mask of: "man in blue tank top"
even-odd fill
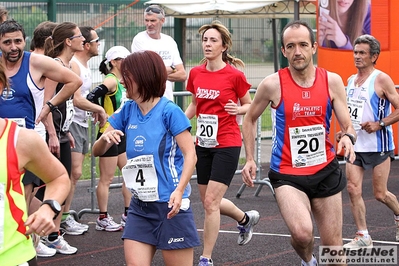
[[[39,121],[46,117],[50,110],[69,97],[79,88],[82,83],[78,75],[68,69],[63,67],[52,59],[43,55],[29,53],[24,51],[26,34],[22,26],[14,20],[6,20],[0,26],[0,41],[1,59],[5,67],[5,72],[11,81],[11,88],[4,91],[0,98],[0,117],[12,118],[17,121],[20,126],[33,129],[35,125],[35,120]],[[64,89],[52,99],[48,103],[44,105],[40,99],[36,99],[40,91],[44,89],[44,82],[46,78],[65,84]]]

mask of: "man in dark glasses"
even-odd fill
[[[139,33],[134,37],[131,47],[131,51],[134,52],[142,50],[150,50],[158,53],[164,61],[168,75],[168,79],[166,82],[166,88],[164,96],[173,101],[173,82],[184,82],[187,77],[185,69],[176,43],[174,39],[168,35],[161,33],[162,27],[165,21],[165,12],[159,5],[149,5],[144,12],[144,18],[146,30]]]

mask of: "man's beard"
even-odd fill
[[[18,50],[18,56],[16,57],[12,57],[9,55],[15,52],[6,53],[2,53],[4,54],[4,57],[7,61],[12,62],[17,62],[22,56],[22,51],[20,50]]]

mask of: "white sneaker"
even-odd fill
[[[123,213],[121,216],[121,223],[122,227],[125,227],[127,219],[127,216]]]
[[[200,258],[198,266],[213,266],[213,263],[212,259],[201,256],[200,257]]]
[[[86,232],[89,230],[89,225],[80,223],[81,222],[76,221],[73,215],[68,215],[67,220],[68,218],[68,217],[74,221],[76,225]]]
[[[40,240],[40,236],[34,233],[32,234],[31,235],[31,236],[33,244],[34,247],[37,248],[39,244]]]
[[[65,220],[66,221],[61,222],[60,226],[63,231],[68,235],[81,235],[88,231],[88,226],[77,222],[77,221],[73,220],[75,219],[70,215],[69,214]]]
[[[255,210],[245,212],[247,216],[248,214],[249,219],[248,223],[245,225],[239,225],[238,223],[237,228],[240,230],[237,243],[240,245],[244,245],[248,243],[251,240],[253,232],[253,228],[258,222],[260,218],[260,216],[259,212]]]
[[[399,220],[395,220],[396,228],[396,241],[399,241]]]
[[[373,246],[372,240],[370,236],[366,237],[363,234],[357,233],[354,239],[350,242],[344,245],[343,244],[343,249],[352,250],[358,250],[362,248],[372,248]]]
[[[47,247],[46,245],[39,241],[39,242],[36,248],[36,253],[37,257],[51,257],[55,255],[56,254],[56,250],[53,248]]]
[[[49,241],[47,236],[42,239],[44,240],[44,244],[48,247],[56,250],[56,252],[61,254],[70,255],[74,254],[77,252],[77,248],[75,247],[70,246],[67,241],[64,240],[63,236],[58,236],[58,238],[57,239],[53,241]]]
[[[123,229],[122,225],[115,222],[114,222],[112,217],[110,216],[107,217],[100,220],[99,217],[97,218],[96,223],[96,230],[103,231],[119,231]]]

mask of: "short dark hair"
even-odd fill
[[[24,41],[26,38],[26,34],[24,30],[23,26],[13,19],[9,20],[7,20],[1,23],[0,26],[0,35],[2,38],[5,34],[19,31],[22,33]]]
[[[94,31],[94,28],[89,26],[83,26],[79,27],[79,28],[81,32],[81,33],[85,39],[84,43],[90,43],[88,42],[92,41],[92,36],[91,31]]]
[[[139,94],[143,101],[148,101],[152,98],[158,97],[162,97],[165,91],[167,78],[167,72],[163,60],[157,53],[147,50],[135,52],[129,55],[122,63],[121,69],[123,81],[128,95],[132,95],[133,83],[137,84],[137,89]]]
[[[314,33],[312,29],[308,24],[307,22],[300,20],[294,20],[296,21],[292,21],[287,24],[286,24],[281,33],[280,39],[281,41],[281,46],[284,47],[284,35],[285,31],[289,28],[298,28],[301,26],[302,26],[306,27],[309,33],[310,41],[312,46],[314,45],[315,41],[315,37]]]

